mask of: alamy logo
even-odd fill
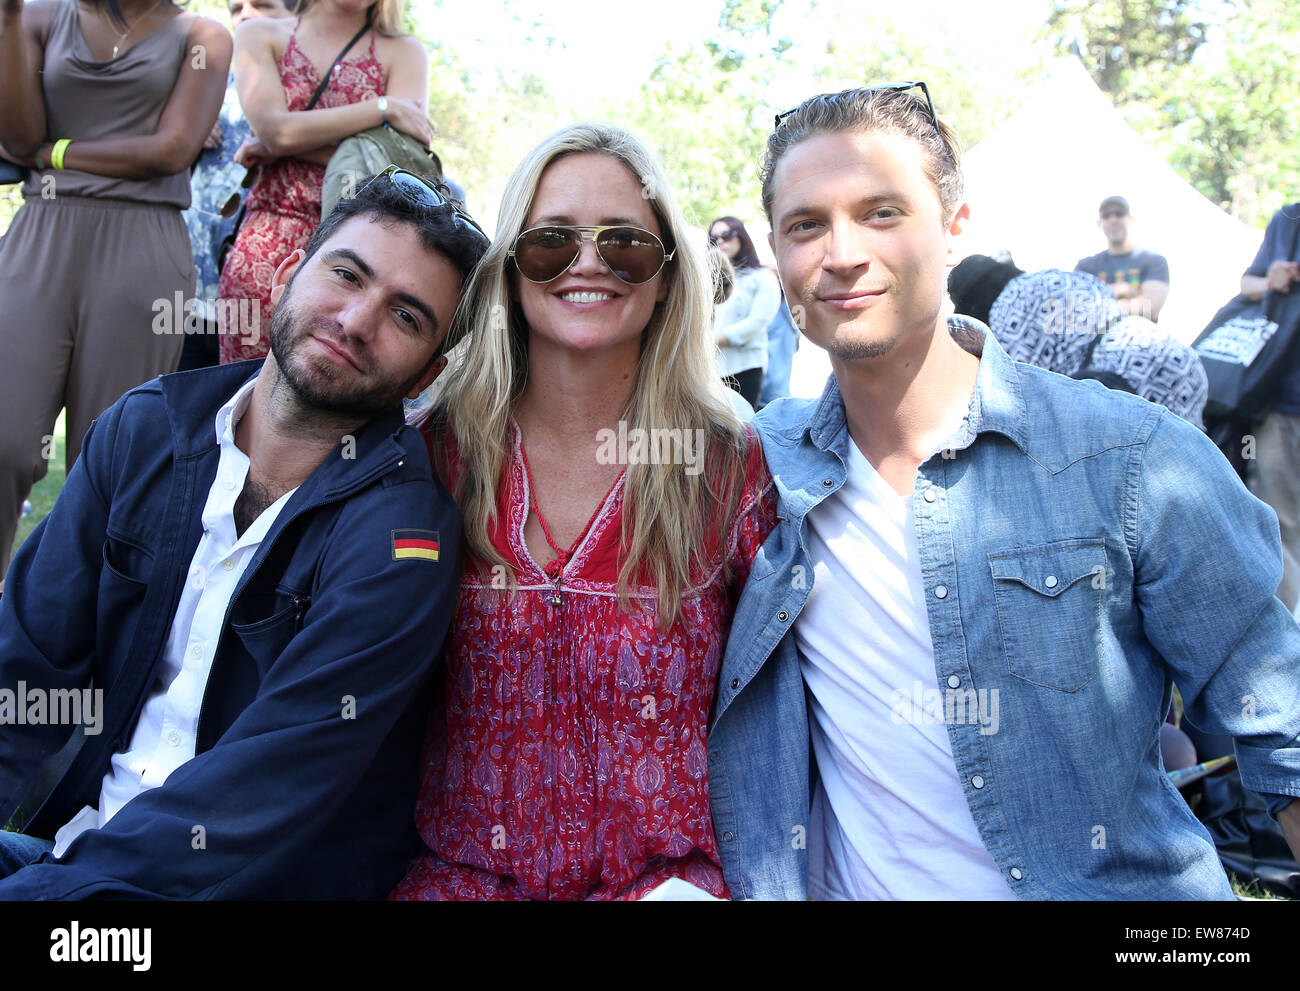
[[[148,971],[151,966],[151,928],[81,928],[79,922],[73,920],[67,928],[57,928],[51,931],[50,959],[54,962],[131,962],[133,971]]]
[[[676,428],[629,428],[626,421],[619,421],[617,431],[611,428],[603,428],[597,432],[598,449],[596,455],[597,462],[602,465],[671,464],[685,465],[686,475],[699,475],[703,470],[705,443],[705,431],[701,428],[692,429]]]
[[[0,688],[0,725],[81,725],[85,735],[97,735],[102,731],[103,715],[103,689],[58,689],[28,688],[27,682],[19,680],[16,689]]]
[[[996,734],[1000,725],[999,690],[949,688],[942,691],[934,687],[926,688],[919,679],[913,683],[911,695],[900,689],[893,690],[891,705],[891,721],[895,723],[930,724],[978,725],[980,735]]]

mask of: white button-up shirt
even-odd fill
[[[249,459],[236,445],[233,431],[251,401],[255,380],[246,383],[218,412],[214,426],[220,449],[218,469],[202,513],[203,534],[191,561],[157,677],[125,751],[114,754],[102,784],[98,808],[86,807],[56,833],[53,855],[60,858],[74,839],[87,829],[102,827],[133,797],[164,783],[170,773],[195,756],[197,726],[206,686],[230,601],[243,573],[264,537],[295,490],[287,491],[255,520],[242,536],[237,534],[233,513],[249,472]]]

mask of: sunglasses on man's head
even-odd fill
[[[627,225],[590,227],[553,225],[529,229],[520,234],[508,256],[513,258],[521,275],[530,282],[540,285],[555,280],[577,262],[584,239],[593,241],[600,260],[616,278],[629,285],[641,285],[653,279],[676,252],[666,252],[662,241],[650,231]]]
[[[485,245],[490,242],[485,233],[473,218],[455,201],[446,197],[431,183],[425,178],[416,173],[390,164],[357,190],[358,194],[374,183],[384,179],[390,181],[409,200],[421,206],[429,208],[449,208],[459,224],[481,238]]]
[[[1101,219],[1111,219],[1120,217],[1124,217],[1128,215],[1127,211],[1113,210],[1101,213]]]
[[[732,229],[729,229],[716,235],[712,234],[709,235],[709,245],[715,245],[720,242],[729,241],[739,236],[738,232]]]
[[[925,82],[921,81],[906,81],[904,82],[888,83],[862,88],[868,90],[879,90],[893,92],[905,92],[914,88],[919,88],[923,93],[931,119],[938,129],[937,116]],[[783,121],[798,111],[802,105],[775,115],[774,131],[780,128]]]

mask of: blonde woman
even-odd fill
[[[219,341],[222,362],[265,357],[272,306],[269,294],[272,274],[281,260],[298,248],[305,248],[320,219],[325,167],[339,141],[385,122],[428,145],[434,133],[427,106],[429,77],[427,55],[419,39],[402,33],[404,0],[301,0],[296,20],[260,18],[241,25],[235,36],[234,69],[241,106],[254,134],[236,153],[235,162],[261,170],[246,200],[246,214],[220,276],[218,298],[250,300],[258,321],[257,326],[230,328]],[[328,82],[310,110],[311,99],[328,75]],[[352,46],[335,66],[335,60],[351,40]]]
[[[430,727],[416,821],[426,848],[390,897],[397,899],[603,899],[640,897],[671,877],[683,879],[716,896],[727,896],[710,817],[705,737],[718,669],[740,587],[775,520],[775,499],[759,446],[736,418],[715,374],[711,320],[713,286],[705,256],[688,233],[657,162],[637,138],[610,125],[578,124],[555,133],[527,156],[506,186],[496,239],[470,285],[472,334],[426,429],[432,457],[463,512],[466,558],[444,682]]]

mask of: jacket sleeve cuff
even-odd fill
[[[1300,798],[1300,748],[1293,746],[1271,749],[1247,745],[1239,739],[1235,742],[1236,755],[1243,785],[1267,800],[1269,814],[1273,817],[1291,801]]]
[[[1297,796],[1285,795],[1266,795],[1260,796],[1267,800],[1267,806],[1268,814],[1274,819],[1293,801],[1297,800]]]

